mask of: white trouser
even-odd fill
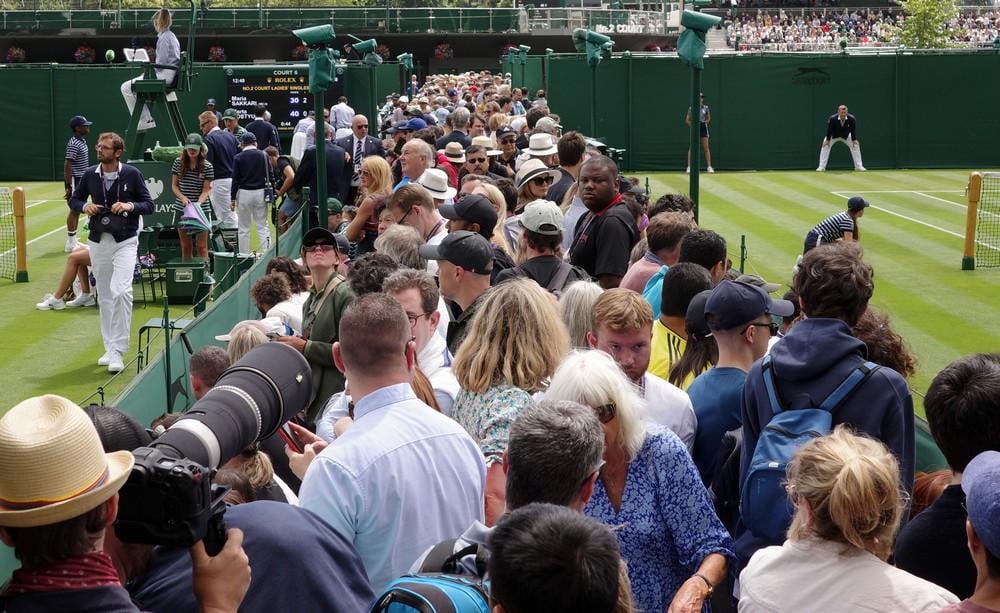
[[[250,244],[250,231],[251,219],[256,226],[260,244],[259,251],[265,251],[269,248],[271,239],[267,219],[267,208],[264,198],[264,188],[254,190],[240,189],[237,195],[238,247],[239,253],[248,253]]]
[[[132,89],[133,82],[142,79],[142,74],[123,83],[120,88],[128,110],[130,119],[133,113],[137,98]],[[144,104],[137,130],[147,130],[155,127],[156,125],[146,105]],[[157,78],[165,81],[169,84],[174,78],[176,74],[176,70],[164,69],[157,69],[156,74]],[[172,91],[167,98],[176,100]]]
[[[855,170],[863,168],[862,159],[860,149],[860,145],[850,137],[846,138],[837,138],[829,140],[821,147],[819,163],[818,169],[822,170],[826,169],[832,147],[836,142],[841,142],[847,145],[852,155]]]
[[[89,241],[90,255],[97,286],[101,330],[105,352],[123,355],[127,352],[129,343],[133,298],[132,285],[137,256],[138,237],[134,236],[118,243],[110,233],[102,233],[100,242]]]
[[[215,179],[210,184],[211,188],[210,197],[215,215],[218,220],[229,225],[234,225],[238,222],[236,214],[231,208],[232,199],[231,194],[232,178],[226,178],[224,179]]]

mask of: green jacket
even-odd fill
[[[304,351],[304,355],[311,366],[313,379],[313,397],[305,415],[307,427],[312,428],[321,411],[331,396],[345,389],[345,377],[334,364],[332,352],[332,344],[338,340],[340,320],[347,306],[353,301],[355,297],[349,285],[339,274],[340,281],[321,308],[308,332],[308,339]],[[315,300],[321,298],[319,293],[313,288],[303,307],[303,314],[309,313]]]

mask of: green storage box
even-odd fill
[[[251,268],[256,261],[256,256],[252,254],[238,254],[238,264],[234,270],[234,253],[214,251],[210,253],[212,260],[212,274],[216,282],[214,293],[216,299],[236,283],[239,278]]]
[[[166,267],[167,275],[167,296],[170,304],[193,304],[199,285],[203,280],[208,271],[208,260],[204,258],[194,258],[187,260],[176,258],[167,261]]]

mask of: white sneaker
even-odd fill
[[[42,302],[36,304],[36,308],[40,310],[63,310],[66,306],[64,300],[56,298],[53,294],[48,294],[44,297]]]
[[[687,167],[685,171],[688,174],[690,174],[690,167]]]
[[[818,168],[817,167],[816,172],[825,172],[825,168]]]
[[[68,236],[64,248],[64,252],[69,253],[73,252],[80,244],[77,235]]]
[[[108,365],[108,372],[113,373],[118,373],[124,370],[124,365],[122,356],[118,354],[113,354]]]
[[[855,171],[864,172],[868,171],[867,170],[865,167],[861,166],[855,168]]]
[[[111,363],[112,354],[111,352],[105,352],[97,361],[98,366],[107,366]]]
[[[82,293],[72,300],[66,303],[66,307],[72,308],[93,306],[96,305],[96,301],[92,293]]]
[[[707,169],[708,174],[709,173],[713,173],[715,172],[713,167],[709,166]]]

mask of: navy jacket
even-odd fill
[[[326,145],[326,163],[328,196],[337,198],[342,204],[347,204],[349,183],[350,176],[347,172],[347,163],[345,159],[345,150],[337,144],[328,141]],[[304,186],[310,188],[310,202],[315,203],[317,169],[316,164],[316,150],[314,146],[306,149],[300,162],[295,177],[293,186],[301,190]]]
[[[227,130],[218,129],[210,132],[203,138],[208,150],[206,158],[213,166],[215,179],[223,179],[232,178],[234,158],[240,150],[238,141],[234,135]]]
[[[857,140],[856,125],[856,119],[852,114],[848,114],[843,125],[841,125],[839,117],[835,114],[829,118],[828,122],[826,138],[829,139],[841,138],[846,139],[849,137],[853,140]]]
[[[247,148],[238,153],[234,160],[233,180],[231,190],[231,199],[236,200],[238,189],[255,190],[264,189],[266,180],[270,177],[273,185],[272,168],[270,162],[263,150],[252,148]]]
[[[101,587],[79,590],[9,595],[0,599],[0,609],[6,613],[51,613],[59,611],[71,611],[75,613],[139,613],[140,609],[134,605],[125,589],[119,586]]]
[[[110,189],[105,189],[102,176],[100,164],[90,167],[85,171],[71,197],[69,205],[72,210],[82,213],[85,205],[89,202],[106,207],[106,214],[111,214],[110,208],[116,201],[133,203],[135,210],[125,215],[126,221],[123,233],[114,237],[117,243],[137,235],[141,215],[154,213],[155,207],[146,185],[144,178],[138,169],[125,163],[120,163],[117,179],[112,183]],[[102,232],[96,230],[92,223],[88,239],[95,242],[100,242]]]
[[[854,337],[846,323],[836,319],[810,318],[797,323],[785,337],[774,346],[771,352],[778,393],[788,408],[815,407],[843,382],[850,372],[866,359],[867,350],[863,342]],[[866,434],[881,441],[894,453],[900,464],[901,484],[907,493],[912,491],[915,465],[914,414],[911,394],[903,377],[890,368],[883,367],[875,371],[833,415],[833,425],[848,424],[858,432]],[[760,360],[751,367],[745,383],[741,404],[743,440],[740,467],[740,484],[744,482],[752,456],[763,428],[768,424],[773,414],[764,383]],[[736,535],[736,551],[743,565],[760,547],[782,544],[764,542],[754,537],[740,523]]]
[[[280,154],[281,148],[278,132],[274,125],[266,121],[262,118],[258,118],[246,124],[245,129],[255,135],[257,140],[257,147],[262,150],[272,145],[276,147]]]
[[[366,610],[375,597],[359,555],[353,545],[312,512],[283,503],[263,501],[228,507],[225,517],[228,526],[239,528],[244,532],[243,546],[253,571],[251,583],[240,609],[241,613],[292,611],[324,611],[334,613],[354,613]],[[198,605],[192,593],[190,555],[188,549],[159,547],[156,551],[152,566],[146,575],[129,583],[129,590],[140,607],[153,612],[198,613]]]

